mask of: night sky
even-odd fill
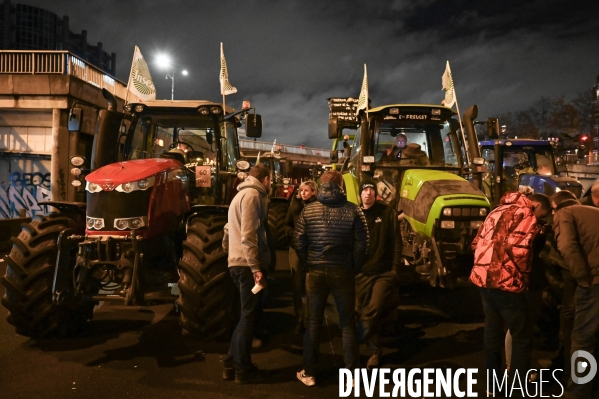
[[[482,0],[321,0],[241,1],[219,0],[107,0],[100,1],[62,0],[12,0],[69,16],[71,31],[87,30],[89,43],[103,42],[104,50],[117,53],[117,79],[127,82],[135,44],[139,47],[149,64],[159,99],[170,99],[171,81],[154,61],[158,53],[167,53],[179,64],[175,81],[175,99],[198,99],[221,100],[219,83],[220,41],[224,42],[230,82],[239,92],[227,97],[227,104],[240,109],[242,100],[249,99],[265,119],[263,140],[330,148],[327,136],[328,96],[358,96],[363,76],[363,63],[367,64],[372,106],[394,103],[440,103],[444,95],[440,83],[447,59],[451,64],[459,106],[462,113],[472,104],[479,105],[479,119],[527,108],[542,96],[554,97],[564,94],[568,100],[582,90],[590,90],[599,74],[599,0],[486,1]],[[190,72],[187,77],[177,74],[183,68]]]

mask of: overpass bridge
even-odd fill
[[[259,153],[272,152],[279,153],[281,157],[293,162],[294,166],[303,166],[310,167],[319,164],[325,164],[329,163],[330,151],[325,149],[307,147],[282,144],[261,141],[245,138],[242,135],[239,139],[240,147],[243,155],[253,156]]]

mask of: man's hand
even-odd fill
[[[267,280],[264,275],[261,271],[257,271],[259,272],[255,272],[254,275],[255,284],[265,287],[267,286]]]

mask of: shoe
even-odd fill
[[[235,379],[235,372],[234,368],[230,368],[224,367],[223,370],[222,376],[223,380],[225,380],[230,381]]]
[[[298,380],[299,380],[307,386],[315,386],[315,381],[314,377],[306,375],[304,370],[300,370],[302,371],[298,371],[296,375],[297,375]]]
[[[370,370],[379,366],[380,358],[380,354],[376,353],[371,355],[367,362],[367,369]]]
[[[252,365],[251,369],[245,372],[241,373],[235,373],[235,383],[240,384],[252,384],[259,383],[267,378],[267,373],[265,370],[261,370],[256,367]]]

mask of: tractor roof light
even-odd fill
[[[132,106],[130,104],[126,104],[123,108],[125,111],[130,112],[132,111]]]
[[[389,114],[395,114],[395,115],[399,114],[399,108],[390,108],[389,110]]]
[[[441,110],[439,109],[432,109],[431,111],[431,115],[441,115]]]
[[[210,111],[207,107],[203,106],[198,108],[198,112],[202,115],[209,115]]]
[[[136,104],[138,105],[135,105],[135,112],[136,112],[140,113],[144,111],[144,105],[140,104]]]
[[[210,112],[213,114],[217,115],[222,113],[222,111],[221,107],[216,106],[212,106],[211,108],[210,106]]]

